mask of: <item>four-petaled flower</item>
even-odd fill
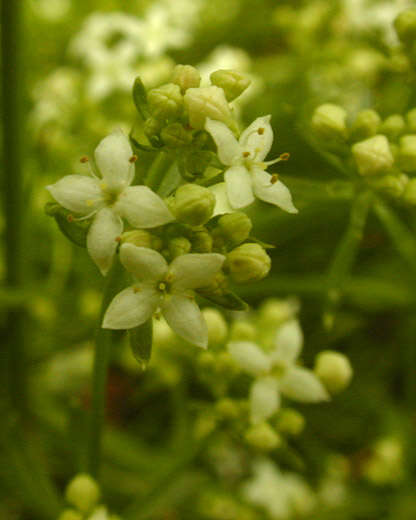
[[[150,228],[160,226],[175,219],[161,198],[146,186],[130,186],[134,178],[135,173],[133,153],[128,139],[121,130],[117,130],[103,139],[95,150],[95,161],[98,169],[101,174],[101,178],[94,176],[72,175],[66,176],[54,184],[47,187],[52,196],[65,208],[84,218],[94,217],[87,236],[87,248],[91,257],[104,275],[109,271],[117,245],[116,239],[123,232],[123,224],[122,217],[127,219],[130,225],[137,228]]]
[[[102,327],[112,329],[128,329],[136,327],[144,323],[156,312],[160,311],[172,329],[180,336],[191,343],[206,349],[208,341],[207,328],[199,308],[194,299],[194,290],[209,285],[215,276],[220,270],[225,259],[223,255],[214,253],[200,254],[186,254],[176,257],[169,266],[165,259],[155,250],[126,243],[120,247],[120,260],[126,270],[132,274],[137,281],[134,285],[123,290],[112,300],[105,314]]]
[[[230,342],[227,347],[231,355],[243,370],[251,374],[256,378],[250,390],[250,408],[252,422],[256,423],[264,421],[273,415],[280,408],[280,393],[289,398],[302,402],[317,402],[329,399],[329,395],[320,381],[313,372],[297,365],[296,361],[302,348],[303,336],[298,321],[294,319],[282,325],[277,331],[275,339],[275,349],[267,353],[254,343],[246,341]]]
[[[224,165],[228,166],[224,176],[225,182],[213,186],[213,190],[217,198],[216,214],[224,213],[248,206],[257,198],[275,205],[290,213],[298,213],[293,204],[291,194],[287,187],[277,179],[277,175],[272,175],[265,171],[268,166],[283,159],[280,158],[273,161],[263,162],[270,150],[273,140],[273,133],[270,123],[270,116],[265,116],[256,119],[241,135],[238,141],[231,131],[224,123],[210,119],[206,121],[205,128],[216,142],[219,158]]]

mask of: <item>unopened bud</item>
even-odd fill
[[[414,9],[409,9],[402,12],[397,16],[394,22],[394,26],[399,38],[403,43],[410,44],[416,39],[416,9],[412,8]]]
[[[246,283],[261,280],[269,273],[271,266],[271,260],[263,247],[255,243],[245,243],[228,253],[224,267],[228,270],[233,281],[237,283]]]
[[[367,138],[371,137],[377,134],[379,127],[381,123],[381,119],[377,112],[371,109],[367,109],[359,112],[356,117],[354,122],[351,128],[351,139],[354,141],[360,141]]]
[[[270,451],[278,447],[281,443],[281,438],[268,423],[265,422],[253,425],[245,434],[246,441],[252,446],[257,449],[264,451]]]
[[[338,138],[346,139],[348,134],[346,124],[347,113],[342,107],[332,104],[323,104],[315,109],[312,119],[312,128],[321,138],[326,139],[340,139]]]
[[[411,173],[416,171],[416,134],[412,135],[406,135],[401,137],[400,142],[399,153],[398,158],[399,166],[403,171]]]
[[[407,204],[412,205],[416,205],[416,178],[414,178],[409,180],[405,187],[402,197],[403,201]]]
[[[144,230],[133,230],[124,232],[123,232],[120,238],[120,243],[130,243],[136,246],[150,248],[152,248],[152,234]]]
[[[265,301],[261,307],[259,313],[260,323],[267,328],[271,327],[275,328],[287,321],[294,318],[299,310],[299,302],[293,298],[282,300],[276,298],[272,298]]]
[[[369,178],[369,183],[372,188],[380,191],[392,197],[397,198],[402,196],[404,192],[406,186],[408,182],[408,177],[403,174],[398,175],[388,175],[372,177]]]
[[[225,96],[228,102],[232,101],[238,97],[247,89],[251,82],[251,80],[242,74],[234,70],[217,70],[210,75],[211,83],[216,86],[222,88],[225,94]]]
[[[148,100],[149,108],[153,116],[157,119],[165,120],[173,118],[179,115],[182,109],[183,103],[183,98],[179,86],[173,83],[169,83],[153,89],[148,92]]]
[[[416,108],[411,109],[406,115],[406,120],[408,131],[411,133],[416,133]]]
[[[221,418],[228,419],[235,419],[239,416],[240,410],[239,404],[229,398],[223,398],[217,402],[215,408],[218,414]]]
[[[194,232],[191,238],[192,248],[195,252],[200,253],[211,253],[213,245],[213,240],[211,235],[206,229],[202,229]]]
[[[173,207],[174,214],[178,220],[192,226],[197,226],[202,225],[210,219],[213,213],[215,205],[215,197],[209,189],[195,184],[185,184],[176,191]]]
[[[388,139],[383,135],[377,135],[373,137],[357,143],[352,146],[352,152],[354,157],[360,174],[364,176],[378,175],[379,174],[385,173],[393,166],[394,160],[389,144]]]
[[[255,326],[248,321],[242,320],[238,320],[233,322],[231,326],[230,337],[231,341],[251,341],[255,340],[256,336],[256,330]]]
[[[305,425],[305,421],[304,417],[301,413],[296,410],[291,408],[281,409],[277,422],[277,426],[280,432],[286,434],[295,436],[300,434],[303,430]]]
[[[58,518],[58,520],[83,520],[83,515],[80,513],[76,511],[71,509],[66,509],[68,510],[63,511]]]
[[[184,128],[182,124],[178,123],[173,123],[163,128],[160,135],[163,142],[168,148],[178,148],[183,147],[189,145],[192,141],[192,133]]]
[[[406,126],[404,118],[399,114],[393,114],[385,119],[382,124],[380,128],[380,133],[385,135],[391,140],[396,140],[405,130]]]
[[[183,237],[176,237],[169,241],[169,250],[172,259],[178,256],[189,253],[191,249],[191,244],[190,242],[187,238]]]
[[[350,362],[346,356],[338,352],[328,350],[320,352],[318,355],[315,362],[314,371],[317,376],[323,383],[330,393],[338,393],[345,389],[349,384],[353,375],[353,371]]]
[[[186,90],[190,88],[195,88],[199,87],[201,79],[199,71],[195,68],[189,65],[182,65],[180,64],[175,66],[172,77],[172,82],[180,87],[182,93],[185,93]]]
[[[187,154],[185,161],[185,167],[187,172],[194,176],[199,176],[203,174],[211,162],[212,158],[212,153],[208,151],[202,150],[196,150],[198,151],[193,151]]]
[[[207,117],[211,119],[220,121],[228,125],[234,132],[236,129],[236,124],[233,119],[232,114],[223,90],[216,86],[208,86],[210,87],[191,88],[187,90],[184,96],[184,101],[189,117],[189,122],[192,128],[204,130],[205,123]]]
[[[159,120],[154,118],[155,117],[151,117],[145,120],[143,131],[148,138],[150,142],[153,142],[154,138],[159,138],[160,133],[163,127],[163,123]]]
[[[100,491],[96,482],[87,474],[77,474],[74,478],[67,486],[65,495],[68,502],[76,507],[81,511],[85,513],[89,512],[98,502],[100,495]]]
[[[234,212],[221,216],[218,221],[217,226],[214,232],[214,235],[226,244],[231,247],[235,246],[242,243],[248,238],[252,228],[252,223],[249,217],[245,213],[239,212]]]
[[[228,333],[228,328],[227,323],[224,318],[222,314],[217,310],[213,308],[206,308],[201,312],[204,318],[207,326],[208,332],[208,344],[209,346],[222,344],[226,340]]]

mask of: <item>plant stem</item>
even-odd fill
[[[3,0],[1,12],[2,29],[1,33],[2,59],[3,128],[3,182],[5,226],[5,244],[6,284],[12,291],[22,287],[23,236],[22,237],[24,207],[22,199],[23,188],[22,171],[22,155],[24,148],[21,141],[22,117],[22,109],[21,96],[23,82],[21,56],[21,34],[22,2]],[[25,366],[23,350],[24,340],[23,336],[25,312],[21,307],[8,311],[7,328],[7,335],[5,343],[5,362],[1,363],[3,368],[5,380],[2,384],[10,404],[24,413],[27,408]]]
[[[168,171],[172,163],[171,158],[167,154],[163,152],[159,152],[152,163],[148,173],[145,180],[145,184],[149,187],[154,191],[157,192],[160,185],[165,175]]]

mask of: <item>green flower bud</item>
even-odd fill
[[[416,108],[411,109],[406,115],[406,121],[408,128],[408,130],[412,133],[416,133]]]
[[[218,414],[221,418],[228,419],[235,419],[239,416],[240,412],[240,407],[236,402],[229,398],[223,398],[217,402],[215,408]]]
[[[190,131],[185,129],[183,125],[179,123],[172,123],[162,129],[160,135],[163,142],[168,148],[178,148],[183,147],[189,145],[192,141],[193,137]]]
[[[377,112],[368,108],[367,110],[363,110],[358,113],[354,122],[351,129],[351,139],[354,141],[360,141],[369,137],[371,137],[377,134],[379,127],[381,123],[381,119]]]
[[[193,151],[187,154],[185,160],[185,168],[187,172],[194,176],[199,176],[203,174],[211,162],[212,158],[212,153],[208,151],[199,150],[197,151]]]
[[[151,143],[153,143],[155,138],[159,139],[159,136],[161,131],[163,127],[163,123],[159,120],[152,117],[146,119],[143,129],[145,134]]]
[[[63,511],[58,518],[58,520],[83,520],[83,515],[80,513],[76,511],[71,509],[66,509],[68,510]]]
[[[354,157],[360,174],[364,176],[378,175],[386,172],[393,166],[394,160],[389,144],[388,139],[383,135],[378,135],[357,143],[352,146],[352,153]]]
[[[216,86],[222,88],[225,94],[225,96],[228,102],[232,101],[238,97],[247,89],[251,82],[251,80],[242,74],[236,71],[232,70],[217,70],[210,75],[211,83]]]
[[[209,189],[195,184],[185,184],[177,189],[172,209],[177,219],[178,220],[192,226],[197,226],[202,225],[210,219],[213,213],[215,205],[215,197]]]
[[[252,223],[249,217],[245,213],[239,212],[234,212],[221,216],[218,221],[217,226],[213,233],[215,238],[218,239],[231,247],[235,246],[243,242],[248,238],[252,228]]]
[[[254,325],[247,321],[243,320],[238,320],[233,322],[231,326],[230,337],[230,341],[254,341],[256,337],[256,329]]]
[[[98,502],[100,495],[100,491],[96,482],[87,474],[82,474],[82,473],[75,476],[73,480],[67,486],[65,494],[68,502],[76,507],[81,511],[85,513],[89,512]]]
[[[246,243],[236,248],[229,253],[228,253],[225,266],[234,282],[239,283],[246,283],[263,279],[269,272],[271,267],[271,260],[262,246],[255,243]]]
[[[315,362],[314,371],[317,376],[323,383],[330,393],[338,393],[345,389],[349,384],[353,375],[353,371],[350,362],[346,356],[338,352],[328,350],[320,352],[318,355]]]
[[[260,450],[265,451],[270,451],[278,447],[281,443],[281,438],[273,429],[268,423],[264,422],[259,424],[254,425],[246,432],[245,437],[246,441],[253,447]]]
[[[398,138],[405,130],[406,126],[404,119],[400,114],[395,114],[386,118],[383,122],[380,129],[380,133],[386,135],[389,139],[394,140]]]
[[[235,121],[233,119],[232,114],[223,90],[216,86],[208,86],[210,87],[191,88],[187,90],[184,96],[184,100],[185,106],[188,112],[189,122],[192,128],[199,129],[204,129],[206,118],[208,117],[222,122],[229,126],[233,131],[237,130]]]
[[[193,251],[200,253],[211,253],[213,245],[213,240],[211,235],[206,229],[195,231],[192,235],[191,239],[192,247]]]
[[[412,205],[416,205],[416,178],[414,178],[409,180],[405,187],[402,197],[403,201],[407,204]]]
[[[398,158],[399,167],[406,172],[416,172],[416,135],[406,135],[401,137]]]
[[[169,83],[153,89],[148,92],[148,103],[150,111],[155,118],[163,120],[170,119],[179,116],[183,105],[183,98],[179,86],[172,83]]]
[[[392,197],[397,198],[402,196],[404,192],[406,186],[408,182],[408,177],[403,174],[399,175],[390,175],[380,176],[369,178],[369,183],[373,188],[382,192]]]
[[[265,301],[262,305],[259,311],[259,317],[262,327],[268,328],[273,327],[274,329],[285,322],[295,317],[299,309],[299,302],[293,298],[282,300],[276,298],[272,298]]]
[[[402,12],[397,16],[394,22],[394,26],[399,37],[402,42],[410,44],[415,40],[416,36],[416,9],[412,8],[414,9],[409,9]]]
[[[136,246],[150,248],[152,248],[152,234],[144,230],[133,230],[124,232],[123,232],[120,238],[120,243],[130,243]]]
[[[277,422],[277,427],[281,433],[295,436],[300,434],[303,430],[305,425],[305,420],[302,414],[294,409],[288,408],[286,409],[282,409],[279,415]]]
[[[175,66],[172,77],[172,82],[180,87],[182,93],[184,93],[187,89],[191,88],[195,88],[199,87],[201,79],[199,71],[195,68],[189,65],[182,65],[180,64]]]
[[[213,308],[206,308],[201,312],[204,318],[207,326],[208,332],[208,342],[209,346],[214,345],[218,345],[224,343],[227,337],[228,333],[228,328],[227,323],[224,318],[222,314],[217,310]]]
[[[191,243],[187,238],[183,237],[176,237],[170,240],[168,247],[172,259],[178,256],[189,253],[191,249]]]
[[[347,113],[342,107],[332,104],[323,104],[315,109],[312,119],[312,127],[316,134],[323,139],[346,139],[348,135],[346,124]]]

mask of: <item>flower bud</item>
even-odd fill
[[[403,117],[399,114],[393,114],[385,119],[382,124],[380,129],[380,133],[385,135],[392,140],[396,140],[405,130],[406,125]]]
[[[404,43],[411,44],[415,40],[416,36],[416,9],[412,8],[414,9],[409,9],[402,12],[397,16],[394,22],[394,26],[398,35],[399,39]]]
[[[282,409],[279,415],[277,422],[277,426],[280,432],[286,434],[295,436],[300,434],[303,430],[305,425],[305,421],[304,417],[301,413],[296,410],[291,408]]]
[[[404,189],[404,191],[402,197],[403,201],[407,204],[412,205],[416,205],[416,178],[413,178],[408,181]]]
[[[201,79],[199,71],[195,68],[189,65],[183,65],[179,64],[173,69],[172,82],[180,87],[181,92],[184,93],[187,89],[191,88],[195,88],[199,87]]]
[[[234,212],[221,216],[218,221],[217,226],[213,234],[216,240],[217,241],[222,242],[231,247],[235,246],[242,243],[248,238],[252,228],[252,223],[249,217],[245,213],[239,212]]]
[[[347,113],[342,107],[332,104],[323,104],[315,109],[312,119],[312,128],[321,138],[326,139],[340,139],[338,138],[346,139],[348,134],[346,124]]]
[[[234,282],[239,283],[246,283],[261,280],[269,273],[271,266],[271,260],[262,246],[255,243],[247,243],[239,246],[230,252],[227,256],[225,266]]]
[[[227,101],[223,90],[216,86],[208,86],[210,87],[191,88],[187,90],[184,96],[184,101],[189,117],[189,122],[192,128],[204,130],[205,122],[207,117],[220,121],[226,124],[234,131],[236,130],[236,124],[233,120],[231,111]]]
[[[163,120],[174,118],[180,114],[183,104],[183,98],[179,86],[172,83],[169,83],[153,89],[148,92],[148,103],[150,111],[155,118]]]
[[[412,135],[406,135],[401,137],[398,158],[399,167],[406,172],[416,172],[416,134]]]
[[[154,118],[155,117],[151,117],[145,120],[143,131],[151,143],[153,143],[155,138],[159,139],[159,136],[161,131],[163,127],[163,123],[159,120]]]
[[[330,393],[338,393],[345,389],[350,382],[353,375],[353,371],[350,362],[346,356],[337,352],[328,350],[320,352],[318,355],[315,362],[314,371],[317,376],[323,383]]]
[[[208,332],[208,345],[218,345],[222,344],[226,340],[228,333],[228,327],[226,322],[223,316],[220,312],[213,308],[206,308],[201,312],[204,318],[207,326]]]
[[[272,298],[265,301],[261,307],[259,312],[259,316],[262,326],[266,328],[273,327],[274,329],[285,322],[294,318],[299,310],[299,302],[294,298],[289,298],[285,300],[281,300],[276,298]]]
[[[197,226],[202,225],[210,219],[213,213],[215,205],[215,196],[209,189],[195,184],[185,184],[177,189],[172,209],[177,219],[178,220],[192,226]]]
[[[408,182],[408,177],[402,173],[401,175],[388,175],[372,177],[369,178],[369,183],[372,188],[380,191],[392,197],[397,198],[402,196],[404,192],[406,186]]]
[[[416,133],[416,108],[411,109],[406,115],[406,121],[408,129],[411,133]]]
[[[210,75],[211,83],[216,86],[222,88],[225,94],[225,96],[228,102],[232,101],[238,97],[247,89],[251,82],[251,80],[242,74],[236,71],[232,70],[217,70]]]
[[[218,414],[221,418],[228,419],[235,419],[239,416],[240,410],[239,404],[229,398],[223,398],[217,402],[215,408]]]
[[[200,253],[211,253],[213,245],[213,240],[211,235],[206,229],[202,229],[194,232],[191,238],[192,248],[195,252]]]
[[[82,473],[75,476],[73,480],[67,486],[65,495],[68,502],[76,507],[81,511],[85,513],[89,512],[98,502],[100,495],[100,491],[96,482],[87,474],[82,474]]]
[[[150,248],[152,248],[152,234],[144,230],[133,230],[131,231],[127,231],[122,233],[121,237],[121,242],[122,244],[126,243],[130,243],[136,246]]]
[[[367,109],[359,112],[356,117],[351,129],[351,139],[354,141],[360,141],[376,134],[381,123],[381,119],[377,112],[371,109]]]
[[[199,176],[203,174],[211,162],[212,158],[212,152],[207,151],[203,150],[195,150],[187,154],[185,160],[185,165],[186,171],[190,173],[193,176]]]
[[[386,172],[393,166],[394,160],[389,144],[388,139],[383,135],[378,135],[357,143],[352,146],[352,152],[354,157],[360,174],[364,176],[378,175]]]
[[[176,237],[170,240],[168,247],[172,259],[178,256],[189,253],[191,249],[191,243],[187,238],[183,237]]]
[[[281,438],[268,423],[264,422],[262,423],[256,424],[249,428],[245,434],[245,438],[248,443],[255,448],[264,451],[270,451],[278,447],[281,443]]]
[[[80,513],[76,511],[71,509],[67,509],[62,512],[58,518],[58,520],[83,520],[83,515]]]
[[[243,320],[238,320],[233,322],[231,326],[230,339],[232,341],[254,341],[256,337],[256,329],[253,324],[247,321]]]
[[[191,132],[185,129],[182,124],[178,123],[172,123],[162,129],[160,135],[163,142],[168,148],[178,148],[183,147],[189,145],[192,141],[193,137]]]

